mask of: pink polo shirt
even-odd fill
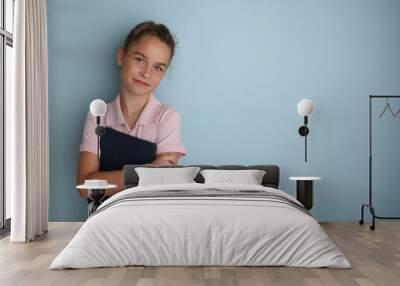
[[[101,117],[101,125],[112,128],[116,130],[157,144],[157,154],[168,152],[177,152],[181,153],[181,157],[185,156],[186,151],[182,143],[180,132],[180,124],[181,118],[180,114],[173,109],[163,104],[152,94],[134,126],[131,130],[125,121],[121,108],[119,95],[112,102],[107,104],[107,110],[105,115]],[[97,135],[95,134],[96,120],[94,116],[89,111],[87,115],[83,135],[83,140],[80,146],[80,151],[87,151],[97,154]]]

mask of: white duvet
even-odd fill
[[[134,265],[157,266],[274,266],[351,268],[350,263],[330,239],[314,218],[290,205],[260,199],[232,198],[162,198],[134,201],[124,201],[114,204],[116,200],[133,192],[172,190],[202,190],[206,188],[215,188],[219,190],[263,190],[282,195],[297,203],[293,197],[279,190],[262,186],[231,184],[193,184],[161,185],[130,188],[113,196],[102,204],[99,209],[105,208],[87,220],[72,240],[50,265],[50,269],[75,268],[108,267]]]

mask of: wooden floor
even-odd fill
[[[354,268],[348,270],[336,269],[313,269],[282,267],[129,267],[76,270],[48,270],[49,265],[55,257],[66,245],[80,227],[82,223],[50,223],[48,234],[32,243],[10,244],[8,237],[0,241],[0,286],[35,285],[135,285],[139,286],[158,285],[176,286],[183,285],[253,285],[257,286],[266,285],[382,285],[386,286],[395,285],[400,285],[400,223],[392,222],[379,222],[374,232],[369,230],[368,225],[360,226],[355,223],[321,223],[323,227],[349,260]]]

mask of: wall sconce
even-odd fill
[[[105,112],[106,114],[107,107],[106,103],[102,100],[100,99],[96,99],[91,102],[90,107],[90,111],[92,115],[96,117],[96,122],[97,126],[95,130],[95,132],[97,135],[97,157],[98,161],[100,161],[99,148],[100,138],[103,134],[104,136],[105,128],[101,126],[100,125],[100,116],[104,116]]]
[[[305,162],[307,162],[307,136],[309,133],[309,128],[307,127],[308,123],[308,116],[312,113],[315,108],[314,104],[311,100],[307,99],[302,99],[298,104],[298,113],[302,116],[304,117],[304,125],[299,128],[298,131],[300,135],[305,137]]]

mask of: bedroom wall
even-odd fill
[[[113,55],[131,28],[139,22],[150,19],[164,23],[173,31],[178,40],[176,56],[166,77],[155,94],[161,101],[172,106],[181,113],[183,119],[182,134],[188,153],[180,164],[278,164],[281,168],[281,189],[291,194],[295,193],[295,185],[287,177],[305,175],[320,176],[324,179],[316,183],[313,215],[320,221],[358,221],[361,202],[367,200],[368,188],[368,94],[400,94],[400,2],[371,0],[321,1],[316,0],[222,1],[164,1],[48,0],[47,4],[48,16],[50,138],[50,221],[80,221],[85,219],[87,203],[75,192],[76,168],[85,117],[90,101],[98,97],[110,102],[118,93],[118,70]],[[399,215],[400,119],[376,119],[385,102],[377,102],[375,112],[374,200],[379,215]],[[296,133],[303,120],[297,113],[297,102],[303,98],[313,99],[317,110],[310,116],[309,162],[304,163],[304,140]],[[397,111],[400,107],[400,100],[391,102]]]

